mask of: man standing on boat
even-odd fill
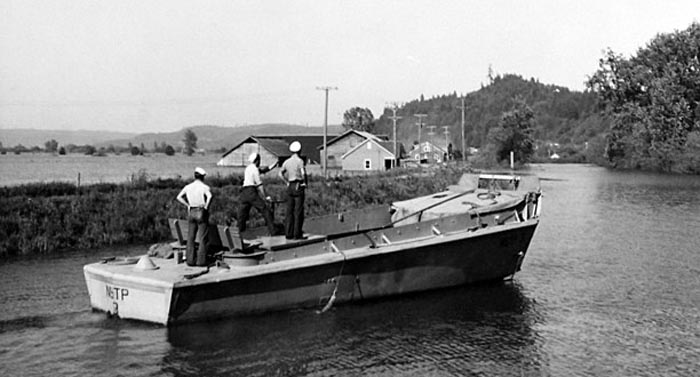
[[[285,235],[287,239],[303,239],[304,202],[305,198],[305,190],[307,183],[307,177],[304,165],[304,161],[300,158],[301,145],[299,141],[293,141],[289,148],[293,155],[285,161],[282,166],[279,175],[287,184],[286,216],[285,223]]]
[[[186,256],[186,263],[190,266],[206,266],[208,235],[209,206],[212,198],[210,187],[204,183],[206,173],[202,168],[197,167],[194,172],[194,181],[183,188],[176,198],[179,202],[188,207],[188,236]],[[199,246],[197,252],[195,253],[194,245],[197,238],[199,239]]]
[[[259,169],[260,161],[260,155],[254,152],[248,157],[249,165],[245,168],[243,186],[240,199],[241,201],[238,216],[238,226],[239,232],[245,231],[251,207],[256,208],[259,213],[263,215],[270,236],[275,236],[275,230],[272,212],[270,204],[272,200],[268,195],[267,197],[259,173],[268,171],[275,166]]]

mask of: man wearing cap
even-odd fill
[[[212,198],[210,187],[203,182],[206,173],[202,168],[197,167],[194,172],[194,181],[183,188],[176,198],[179,202],[188,207],[188,236],[186,256],[186,263],[190,266],[207,266],[206,254],[208,239],[208,227],[209,213],[208,209]],[[196,254],[194,248],[196,236],[199,240],[199,246]]]
[[[303,160],[298,156],[302,145],[297,141],[293,141],[290,145],[290,151],[293,155],[284,162],[279,173],[280,178],[285,181],[287,185],[286,215],[285,222],[285,235],[287,239],[303,239],[304,202],[305,196],[305,190],[307,183],[307,178]]]
[[[238,214],[238,226],[239,232],[245,231],[251,207],[256,208],[258,212],[262,214],[264,218],[269,232],[271,236],[275,235],[275,231],[272,212],[267,203],[271,201],[270,197],[266,195],[260,176],[261,169],[259,168],[260,162],[260,155],[254,152],[248,157],[249,165],[245,168],[243,186],[240,199],[241,201]],[[275,166],[273,165],[265,170],[267,171]]]

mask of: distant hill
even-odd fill
[[[104,142],[108,140],[132,138],[137,134],[130,133],[106,131],[82,130],[47,130],[25,129],[0,129],[0,141],[5,148],[17,146],[19,144],[29,148],[36,146],[43,147],[47,141],[56,140],[61,145],[75,144],[76,145],[83,145],[87,144],[94,145]]]
[[[164,143],[174,146],[180,146],[187,128],[192,130],[197,137],[197,147],[209,150],[228,149],[248,137],[254,135],[258,136],[271,135],[321,135],[324,127],[312,127],[284,124],[262,124],[260,125],[236,126],[221,126],[203,125],[188,127],[175,132],[163,133],[146,133],[118,139],[108,140],[96,146],[126,146],[130,143],[135,146],[139,146],[143,143],[148,150],[156,144]],[[343,131],[343,127],[328,125],[328,135],[338,135]]]
[[[157,133],[145,133],[141,134],[105,131],[90,131],[82,130],[74,131],[52,130],[18,129],[0,129],[0,141],[4,147],[9,148],[20,144],[29,148],[35,146],[44,147],[44,143],[54,138],[62,147],[69,144],[82,145],[93,145],[97,147],[107,147],[111,145],[118,147],[125,147],[130,143],[135,146],[139,146],[143,143],[147,149],[152,149],[155,143],[160,144],[164,143],[174,146],[181,145],[186,130],[191,129],[198,138],[197,147],[207,150],[229,149],[250,135],[321,135],[324,127],[312,127],[284,124],[263,124],[259,125],[237,126],[231,127],[202,125],[185,128],[175,132]],[[343,132],[343,127],[328,125],[328,136],[337,135]]]

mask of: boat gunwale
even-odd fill
[[[135,275],[136,271],[120,265],[118,271],[98,267],[109,265],[98,262],[84,266],[84,270],[93,274],[109,278],[141,285],[154,285],[160,288],[174,289],[246,278],[289,271],[301,268],[309,268],[363,258],[401,252],[409,252],[413,249],[433,246],[437,244],[487,236],[496,233],[505,232],[538,225],[540,218],[532,218],[524,221],[508,223],[474,230],[465,229],[446,233],[423,236],[398,243],[377,243],[374,248],[367,245],[336,252],[330,246],[328,252],[320,254],[282,260],[271,263],[248,266],[230,266],[228,271],[215,272],[211,271],[194,279],[184,279],[184,274],[179,274],[181,280],[173,280],[158,276],[147,277]],[[153,271],[140,271],[137,273],[153,273]],[[325,241],[330,245],[334,241]],[[167,263],[175,263],[171,259]],[[200,271],[205,268],[201,266]]]

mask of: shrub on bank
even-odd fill
[[[73,248],[91,248],[120,244],[159,242],[170,238],[167,219],[171,217],[185,218],[186,209],[175,200],[176,195],[189,180],[171,179],[136,179],[124,184],[100,184],[78,187],[70,183],[42,183],[0,188],[0,255],[45,254]],[[369,176],[338,177],[328,180],[311,176],[306,198],[306,216],[310,217],[364,207],[368,205],[383,204],[440,191],[459,180],[461,171],[454,167],[429,172],[400,170]],[[215,176],[207,179],[214,196],[211,209],[211,221],[220,224],[231,222],[237,212],[241,176]],[[274,198],[284,200],[285,186],[272,174],[265,179],[266,192]],[[263,220],[254,210],[249,226],[262,226]],[[278,205],[275,212],[276,222],[283,222],[284,205]]]

